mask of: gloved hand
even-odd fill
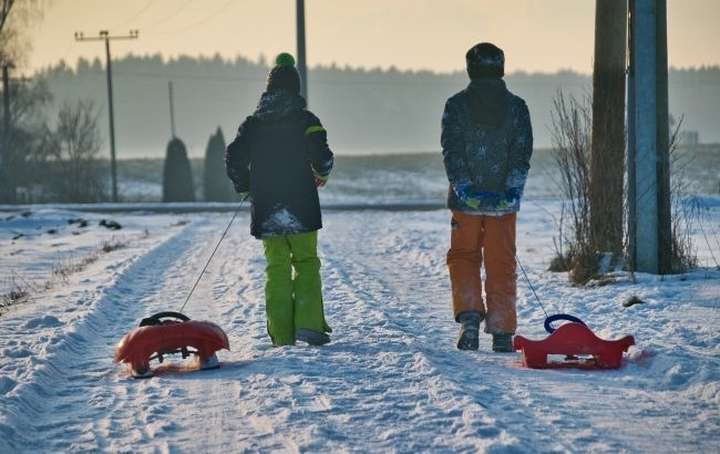
[[[499,193],[489,192],[479,192],[474,194],[465,200],[464,201],[466,205],[473,209],[478,209],[482,205],[489,207],[496,207],[502,203],[502,198]]]
[[[479,192],[474,196],[481,200],[483,204],[489,205],[494,207],[501,203],[503,198],[502,194],[495,192]]]
[[[316,174],[314,174],[315,183],[316,187],[320,188],[325,186],[327,183],[329,176],[327,176],[323,177]]]
[[[516,188],[511,188],[505,191],[505,198],[509,200],[516,200],[520,199],[521,195],[521,193],[520,189]]]
[[[504,197],[500,204],[497,208],[503,209],[507,209],[512,206],[517,204],[521,196],[520,190],[516,188],[510,188],[504,192]]]
[[[480,199],[473,198],[469,198],[465,200],[464,199],[465,204],[471,208],[476,210],[477,209],[478,209],[481,203]]]
[[[321,188],[327,184],[328,177],[329,179],[331,175],[327,175],[323,176],[313,171],[313,175],[315,178],[315,187]]]
[[[478,209],[481,205],[492,206],[497,206],[504,197],[501,193],[492,192],[474,191],[471,184],[467,183],[463,184],[460,184],[455,187],[455,191],[458,197],[469,207],[473,209]]]

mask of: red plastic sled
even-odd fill
[[[579,323],[566,323],[559,327],[545,339],[540,341],[531,340],[521,336],[515,336],[513,343],[514,350],[522,352],[523,366],[531,368],[565,368],[569,367],[589,369],[615,369],[621,366],[623,352],[627,351],[630,346],[635,344],[633,336],[628,335],[621,339],[613,341],[604,340],[597,337],[586,325]],[[559,362],[549,361],[548,355],[565,355],[564,360]]]
[[[163,355],[180,353],[184,359],[192,354],[198,355],[201,364],[206,364],[220,348],[229,350],[229,343],[226,333],[217,325],[207,321],[198,321],[192,320],[180,313],[164,312],[145,319],[141,323],[139,327],[126,334],[117,345],[114,361],[118,363],[123,362],[130,366],[133,376],[137,378],[148,377],[152,375],[149,364],[151,360],[156,359],[163,363]],[[195,350],[188,350],[190,346]]]

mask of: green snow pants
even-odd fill
[[[322,333],[332,331],[325,321],[322,294],[322,287],[320,273],[320,261],[317,255],[317,231],[307,233],[275,236],[263,239],[264,249],[267,263],[266,270],[266,284],[265,289],[267,324],[268,332],[275,346],[295,344],[295,330],[302,328]]]

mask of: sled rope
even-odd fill
[[[518,256],[516,254],[516,260],[521,270],[525,280],[526,281],[534,296],[544,313],[547,320],[549,316],[545,309],[532,284],[525,270],[525,269],[520,261]]]
[[[184,308],[185,308],[203,276],[212,260],[219,247],[226,236],[233,223],[240,211],[246,199],[243,199],[238,206],[220,238],[211,254],[194,284],[187,296],[184,302],[180,308],[178,312],[182,313]]]

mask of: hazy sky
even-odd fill
[[[331,64],[373,67],[377,66],[448,71],[463,68],[465,50],[477,41],[492,41],[505,50],[508,70],[551,71],[568,68],[588,73],[592,67],[594,0],[306,0],[309,64]],[[51,0],[42,20],[33,27],[33,49],[29,62],[30,69],[36,69],[62,59],[74,63],[80,55],[89,58],[104,55],[102,43],[75,43],[74,31],[84,31],[87,36],[108,28],[112,33],[125,34],[131,28],[140,30],[140,40],[112,43],[113,55],[159,53],[169,56],[219,53],[230,58],[239,54],[255,59],[262,53],[270,58],[284,50],[295,50],[294,0]],[[670,61],[673,66],[694,66],[720,63],[720,0],[669,0],[669,41]]]

